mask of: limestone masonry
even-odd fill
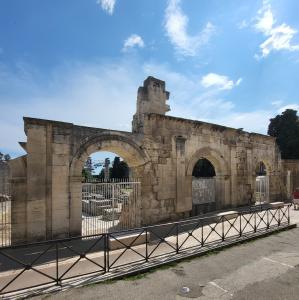
[[[133,118],[132,132],[118,131],[80,126],[69,123],[24,117],[24,127],[28,142],[20,143],[27,154],[11,161],[10,165],[12,177],[12,242],[32,241],[78,235],[81,233],[81,219],[82,205],[81,186],[83,165],[88,156],[97,151],[111,151],[122,157],[132,169],[133,176],[141,179],[141,193],[140,202],[136,211],[137,219],[136,226],[183,218],[189,216],[192,206],[192,171],[197,161],[202,158],[208,159],[214,165],[216,176],[215,199],[216,209],[235,207],[248,204],[254,192],[257,166],[261,161],[265,164],[269,181],[269,201],[280,201],[290,197],[290,191],[287,191],[286,184],[287,165],[283,165],[278,148],[273,137],[203,122],[184,119],[164,115],[170,109],[167,103],[170,94],[165,89],[165,82],[149,76],[138,90],[136,113]],[[298,162],[289,162],[294,170],[298,173]]]

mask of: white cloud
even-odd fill
[[[131,131],[131,119],[136,107],[136,94],[137,88],[144,78],[142,73],[137,72],[138,68],[130,61],[123,62],[86,64],[75,63],[60,67],[54,71],[45,82],[41,82],[39,73],[32,71],[28,65],[26,71],[32,76],[24,76],[21,72],[13,70],[4,70],[0,68],[0,102],[1,106],[0,113],[0,148],[12,153],[20,153],[21,149],[17,142],[26,140],[23,128],[23,116],[27,116],[76,123],[74,124],[103,128],[107,128]]]
[[[111,15],[113,14],[116,1],[117,0],[97,0],[97,4],[99,4],[103,10],[107,12],[107,13]]]
[[[217,88],[221,90],[229,90],[240,84],[242,80],[242,78],[239,78],[235,83],[234,81],[229,79],[228,77],[224,75],[220,75],[215,73],[210,73],[202,77],[201,82],[202,86],[206,88],[208,88],[212,87]]]
[[[272,101],[271,104],[272,105],[275,107],[280,107],[283,103],[283,101],[282,100],[278,100],[276,101]]]
[[[283,107],[269,105],[266,110],[254,110],[246,112],[239,111],[231,100],[222,98],[222,90],[218,88],[207,89],[198,84],[198,74],[193,74],[187,76],[172,69],[169,65],[152,63],[141,63],[135,60],[126,58],[122,60],[111,62],[100,62],[88,64],[76,63],[70,63],[56,69],[43,81],[40,72],[25,63],[17,68],[4,68],[0,63],[0,151],[16,155],[20,154],[22,150],[17,142],[26,140],[23,130],[23,116],[27,116],[69,122],[76,124],[102,128],[130,131],[132,117],[136,109],[136,95],[138,87],[147,76],[151,75],[166,81],[166,87],[170,94],[170,115],[184,118],[195,119],[237,128],[241,127],[248,131],[265,133],[269,123],[269,119],[277,114],[279,109],[291,106],[285,103]]]
[[[240,84],[243,80],[243,78],[239,78],[235,83],[236,86],[240,85]]]
[[[165,15],[165,20],[164,27],[167,35],[170,41],[174,46],[178,53],[187,56],[195,56],[197,53],[200,47],[208,43],[212,35],[215,31],[214,25],[209,22],[205,25],[204,29],[198,34],[194,36],[189,35],[187,32],[187,27],[189,19],[183,12],[180,6],[182,0],[169,0],[166,10]]]
[[[284,106],[283,106],[278,109],[278,112],[281,113],[287,109],[292,109],[298,111],[299,111],[299,105],[297,104],[289,104]]]
[[[263,7],[258,12],[259,17],[258,18],[256,25],[255,23],[255,28],[260,31],[266,35],[272,34],[271,33],[271,31],[275,22],[271,8],[270,4],[266,4],[264,3]]]
[[[286,50],[291,51],[295,51],[299,50],[299,44],[293,44],[292,41],[297,32],[298,31],[284,23],[278,25],[273,15],[272,9],[269,1],[263,1],[263,6],[258,12],[257,21],[254,26],[256,30],[257,30],[264,34],[266,40],[260,45],[261,55],[255,55],[256,58],[266,57],[273,51]]]
[[[132,48],[136,47],[143,48],[144,46],[144,42],[142,38],[138,35],[134,34],[132,34],[125,40],[123,48],[123,51],[126,51]]]
[[[245,20],[243,20],[238,24],[238,28],[241,29],[247,28],[249,25],[248,21],[244,19]]]

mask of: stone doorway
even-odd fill
[[[216,210],[216,174],[215,169],[212,163],[207,159],[203,158],[198,160],[193,169],[192,176],[192,207],[191,216],[195,216]]]
[[[265,164],[263,162],[259,162],[256,168],[256,172],[255,189],[255,203],[258,204],[268,203],[269,201],[269,178]]]
[[[70,227],[71,235],[84,235],[95,234],[122,229],[136,227],[140,225],[142,193],[141,188],[144,177],[144,172],[145,156],[138,146],[130,140],[119,135],[102,135],[89,140],[84,144],[82,144],[78,152],[74,157],[71,167],[70,190],[71,199],[74,204],[71,208],[70,215]],[[106,177],[107,170],[102,172],[104,178],[95,178],[83,183],[82,171],[88,158],[96,153],[105,151],[112,153],[127,163],[129,169],[125,178],[112,178]],[[83,217],[88,217],[82,222]],[[105,158],[102,163],[105,165]]]
[[[86,236],[127,229],[133,227],[136,223],[136,211],[138,207],[140,199],[140,187],[141,185],[139,180],[130,176],[134,171],[126,162],[124,159],[112,152],[101,151],[96,152],[89,156],[85,162],[82,172],[82,236]]]

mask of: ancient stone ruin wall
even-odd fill
[[[216,209],[247,205],[254,192],[257,164],[262,161],[266,165],[270,183],[270,190],[269,201],[281,200],[280,165],[280,156],[274,138],[258,134],[252,134],[239,130],[218,125],[149,113],[144,119],[144,146],[151,158],[156,180],[154,185],[155,199],[150,203],[146,203],[146,209],[151,211],[150,216],[153,221],[167,218],[176,218],[183,215],[187,216],[192,207],[191,183],[192,179],[192,171],[195,164],[200,158],[207,158],[214,165],[216,173]]]
[[[192,170],[199,159],[206,158],[213,164],[216,172],[216,209],[247,205],[254,192],[257,164],[261,162],[265,163],[270,186],[269,201],[281,200],[282,193],[281,166],[280,154],[273,138],[264,135],[248,133],[244,131],[208,123],[167,116],[164,115],[169,109],[167,102],[170,93],[165,90],[165,83],[150,76],[138,90],[137,103],[137,111],[133,119],[133,132],[116,131],[105,129],[80,126],[69,123],[29,118],[24,118],[24,126],[27,139],[27,143],[21,143],[27,154],[10,162],[12,173],[12,238],[14,243],[64,237],[69,235],[73,236],[81,234],[82,194],[82,168],[88,156],[97,151],[111,151],[122,157],[133,170],[133,176],[139,177],[141,182],[141,195],[138,207],[135,226],[145,225],[168,220],[174,220],[189,216],[192,208]]]
[[[97,151],[112,151],[124,158],[133,169],[137,176],[143,177],[149,168],[145,165],[149,160],[139,147],[137,138],[132,138],[132,133],[80,126],[69,123],[29,118],[24,118],[24,125],[28,143],[21,143],[27,153],[25,156],[12,160],[11,165],[13,172],[13,201],[12,205],[14,226],[13,237],[14,241],[23,241],[64,237],[69,235],[80,235],[81,230],[82,196],[81,192],[82,168],[88,156]]]

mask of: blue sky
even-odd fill
[[[299,79],[299,1],[295,0],[153,0],[0,0],[0,151],[16,156],[23,153],[17,142],[25,140],[22,117],[27,116],[65,121],[82,125],[131,131],[132,116],[135,112],[137,89],[148,75],[152,75],[166,81],[167,88],[170,92],[170,115],[201,120],[266,134],[269,119],[288,107],[299,109],[298,85]]]

